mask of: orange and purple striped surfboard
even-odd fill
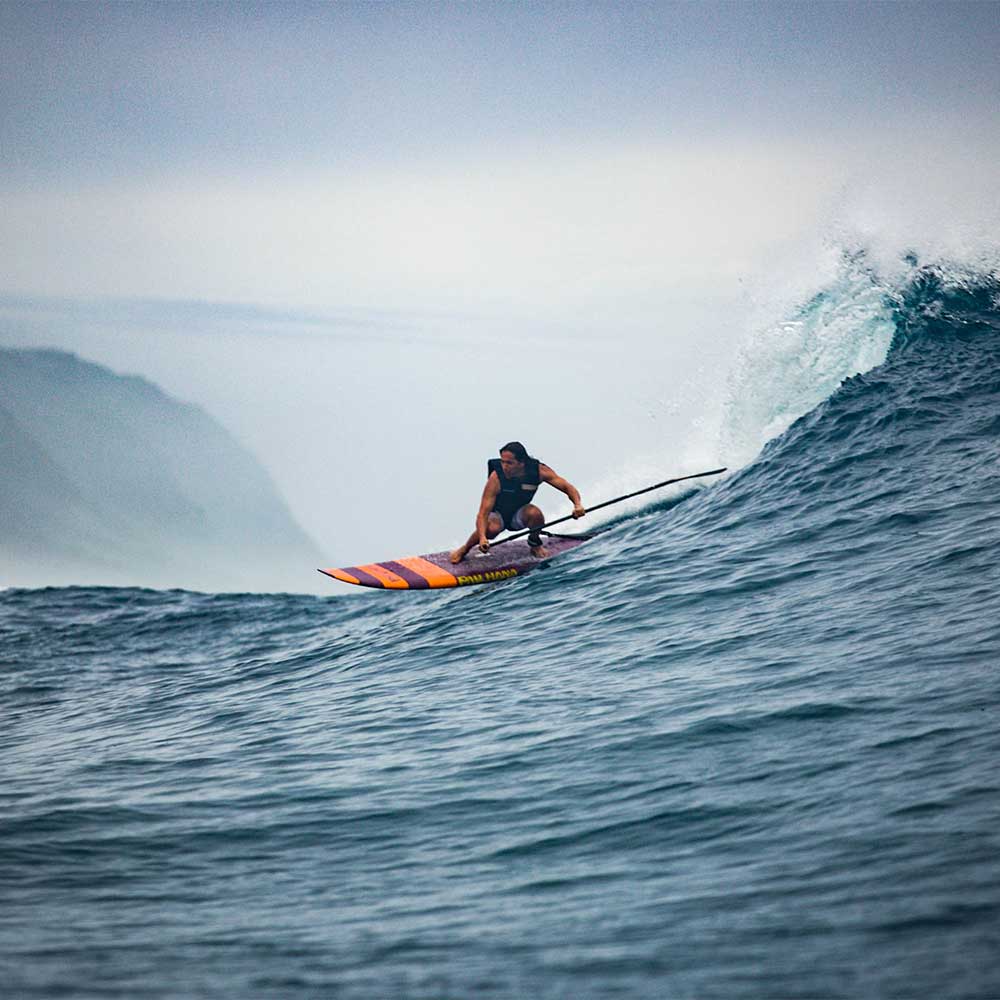
[[[413,589],[432,589],[492,583],[523,575],[543,563],[588,541],[592,535],[550,536],[545,538],[546,556],[540,559],[532,555],[525,539],[515,539],[484,554],[473,549],[460,564],[452,565],[448,551],[377,563],[340,568],[319,569],[320,572],[344,583],[380,589],[400,590]]]

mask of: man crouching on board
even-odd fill
[[[476,529],[465,543],[450,554],[450,561],[454,564],[460,563],[475,545],[484,553],[489,550],[489,540],[494,538],[505,528],[511,531],[529,530],[528,543],[532,555],[538,558],[547,557],[539,531],[545,522],[543,512],[531,502],[540,484],[544,482],[566,494],[574,505],[572,516],[577,519],[586,513],[577,489],[546,465],[531,457],[520,442],[515,441],[504,445],[500,450],[500,458],[488,460],[488,475],[476,521]]]

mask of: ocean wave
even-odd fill
[[[592,541],[522,580],[446,593],[316,597],[95,588],[20,589],[0,592],[0,766],[4,766],[0,938],[12,995],[415,996],[783,995],[844,996],[858,983],[877,995],[994,996],[1000,985],[993,935],[997,896],[998,606],[1000,314],[995,276],[907,264],[905,280],[883,280],[853,257],[837,281],[770,332],[735,380],[731,417],[750,455],[729,477],[614,520]]]

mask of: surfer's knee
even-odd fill
[[[544,523],[544,516],[541,510],[532,503],[523,507],[520,512],[521,518],[524,524],[529,528],[540,528]]]
[[[487,537],[492,539],[502,531],[504,527],[503,519],[498,515],[492,514],[488,518],[486,531]]]

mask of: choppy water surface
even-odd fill
[[[12,590],[0,594],[0,769],[0,944],[7,996],[186,997],[1000,997],[1000,551],[1000,312],[992,283],[947,283],[923,271],[890,306],[896,336],[885,363],[847,382],[728,480],[648,509],[531,576],[492,587],[443,593],[316,597],[224,595],[105,589]]]

